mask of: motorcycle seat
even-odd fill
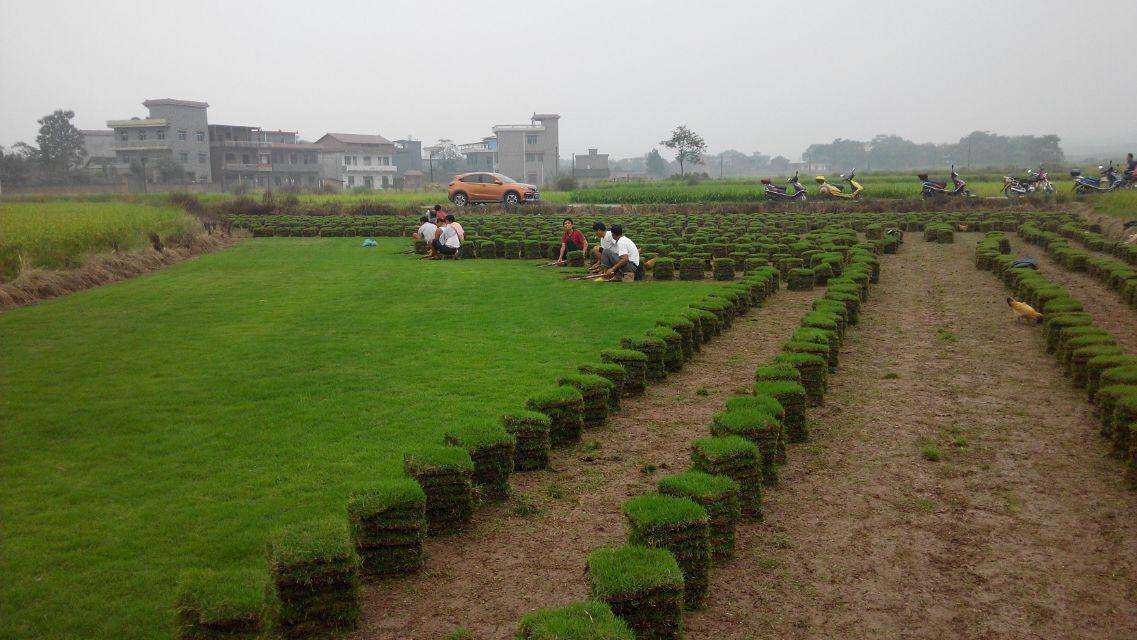
[[[947,189],[947,183],[938,181],[928,181],[929,186],[940,189]]]

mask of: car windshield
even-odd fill
[[[491,175],[504,183],[516,183],[517,181],[512,178],[503,174],[495,173]]]

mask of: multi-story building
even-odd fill
[[[267,189],[289,187],[317,188],[320,184],[319,145],[297,141],[297,132],[280,130],[268,131],[255,126],[233,125],[209,125],[210,157],[213,179],[227,189],[239,185]]]
[[[459,145],[459,149],[464,156],[463,165],[463,172],[483,171],[497,172],[497,141],[495,136],[486,136],[479,142]]]
[[[397,171],[395,161],[395,144],[381,135],[361,134],[327,133],[314,143],[320,148],[320,165],[322,178],[326,181],[337,182],[345,188],[363,187],[369,189],[380,189],[394,187]]]
[[[207,103],[195,101],[165,98],[147,100],[142,103],[149,111],[149,117],[107,121],[107,126],[114,131],[111,147],[114,152],[116,164],[126,166],[136,163],[142,166],[147,173],[151,173],[159,161],[166,159],[176,162],[191,180],[201,182],[211,182],[210,150],[208,136]]]
[[[493,127],[495,142],[496,171],[524,182],[540,185],[554,181],[559,175],[559,115],[533,113],[530,124],[510,125],[497,125]]]
[[[603,180],[608,179],[610,175],[609,164],[609,154],[599,154],[597,148],[589,148],[587,154],[574,154],[573,175],[575,178],[588,180]]]

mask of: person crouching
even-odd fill
[[[460,247],[461,243],[458,231],[452,223],[452,218],[449,222],[443,217],[439,218],[444,222],[435,233],[435,237],[431,245],[433,250],[434,255],[433,259],[439,259],[442,257],[452,257],[456,255]]]
[[[602,264],[605,268],[602,274],[603,278],[608,281],[622,281],[634,278],[641,268],[641,260],[638,248],[630,239],[623,235],[622,225],[615,224],[610,227],[611,236],[615,242],[613,249],[602,253]]]

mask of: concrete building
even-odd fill
[[[226,190],[242,184],[251,188],[269,189],[293,187],[314,189],[320,187],[320,147],[314,144],[297,141],[297,131],[263,130],[259,127],[242,125],[209,125],[210,162],[213,178]]]
[[[394,141],[395,148],[394,161],[396,168],[397,185],[403,188],[419,188],[423,177],[422,148],[422,142],[408,138]]]
[[[556,180],[559,175],[559,115],[533,113],[530,124],[512,125],[497,125],[492,128],[495,137],[496,153],[496,171],[518,180],[538,185],[544,185]]]
[[[497,141],[495,136],[488,136],[478,142],[459,145],[459,149],[464,156],[462,172],[486,171],[497,172]]]
[[[348,189],[359,187],[370,189],[381,189],[394,187],[397,171],[395,161],[395,144],[381,135],[361,134],[327,133],[314,143],[320,150],[320,159],[321,177],[326,181],[338,182],[342,187]]]
[[[79,130],[83,137],[83,143],[86,154],[84,161],[84,169],[96,174],[113,175],[115,171],[116,156],[112,146],[115,131],[108,129],[106,130]]]
[[[149,174],[160,160],[169,159],[180,165],[190,179],[197,182],[208,182],[212,180],[209,149],[207,111],[208,104],[204,102],[166,98],[146,100],[141,104],[149,110],[149,117],[107,121],[107,126],[114,131],[111,147],[114,152],[116,165],[127,167],[136,162],[141,164]]]
[[[599,154],[597,148],[590,148],[587,154],[574,154],[573,177],[585,180],[604,180],[608,179],[610,175],[609,164],[609,154]]]

